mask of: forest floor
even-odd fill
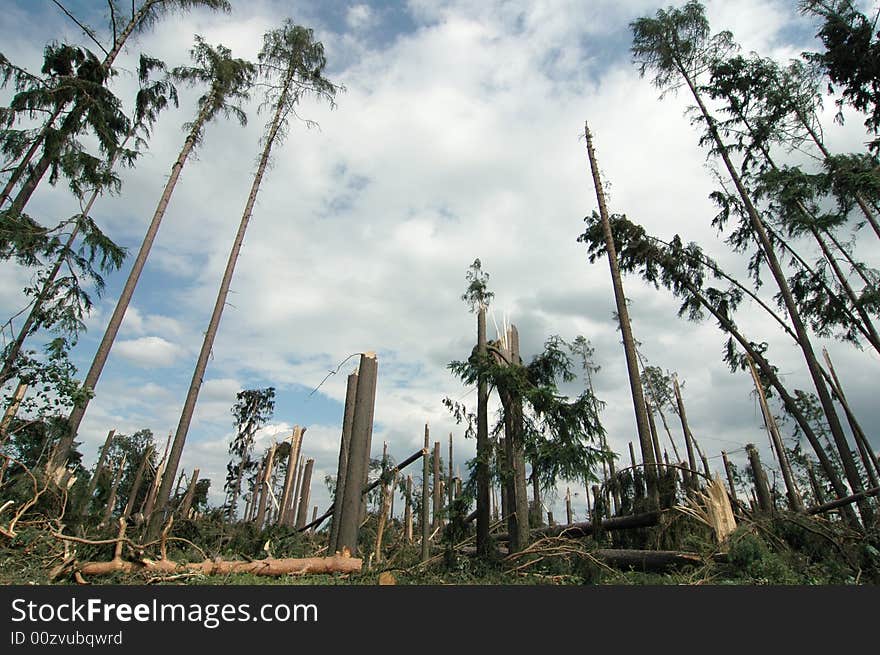
[[[876,534],[858,535],[842,529],[839,523],[796,516],[779,516],[741,525],[725,544],[719,546],[697,522],[678,517],[657,527],[604,535],[599,543],[592,538],[572,539],[553,538],[533,545],[529,554],[512,558],[500,554],[486,562],[440,544],[432,550],[433,559],[427,566],[419,563],[419,546],[406,543],[396,522],[387,533],[385,561],[378,565],[366,556],[361,572],[346,574],[291,574],[277,577],[237,574],[214,576],[192,573],[171,575],[145,571],[91,576],[86,581],[90,584],[303,585],[597,585],[827,585],[880,584],[880,541]],[[198,561],[206,558],[243,559],[326,556],[326,533],[304,534],[285,528],[273,528],[260,532],[248,524],[227,524],[204,520],[180,522],[171,533],[178,541],[168,544],[168,558],[177,562]],[[74,565],[53,576],[53,571],[65,558],[79,563],[111,560],[114,544],[70,544],[66,545],[43,526],[23,526],[14,540],[0,539],[0,584],[76,584]],[[591,554],[598,548],[672,549],[700,556],[695,564],[657,571],[615,569]],[[158,557],[153,545],[146,554],[127,545],[121,557],[134,561],[145,556]],[[113,538],[111,529],[88,534],[95,541]],[[370,544],[374,535],[368,523],[362,531],[362,543]]]

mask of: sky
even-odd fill
[[[188,65],[194,34],[229,47],[234,56],[255,60],[264,34],[287,18],[314,29],[327,54],[326,78],[345,87],[333,108],[306,98],[297,111],[318,126],[294,122],[284,143],[276,147],[253,214],[180,465],[211,479],[211,503],[221,504],[236,393],[244,388],[276,387],[275,416],[258,434],[257,451],[289,436],[295,423],[307,427],[302,453],[315,459],[312,498],[322,511],[330,501],[323,477],[336,473],[346,377],[356,366],[356,357],[328,377],[352,353],[376,351],[379,363],[372,455],[387,441],[390,455],[400,461],[421,447],[425,423],[444,449],[452,432],[458,466],[475,450],[441,402],[446,395],[474,407],[476,392],[461,385],[446,368],[449,361],[466,358],[475,340],[475,318],[461,300],[467,267],[479,257],[495,294],[489,325],[516,324],[526,361],[541,351],[547,336],[586,337],[596,349],[595,394],[607,404],[601,416],[611,446],[628,462],[627,442],[638,441],[606,260],[589,265],[585,247],[575,241],[596,204],[583,136],[584,122],[589,121],[612,212],[625,213],[654,235],[695,241],[735,273],[746,269],[711,226],[713,178],[683,93],[660,95],[631,62],[629,22],[665,6],[656,0],[536,1],[515,0],[377,2],[234,0],[231,15],[195,11],[166,18],[128,44],[112,88],[130,106],[136,90],[136,62],[140,52],[163,59],[169,66]],[[184,170],[80,432],[84,462],[91,466],[109,428],[127,434],[149,427],[161,445],[177,423],[231,244],[249,191],[265,122],[258,88],[247,103],[248,126],[220,118],[206,127],[202,144]],[[692,430],[716,468],[723,449],[744,466],[743,445],[753,441],[772,465],[761,415],[747,374],[731,374],[720,358],[725,339],[711,323],[686,323],[669,293],[626,278],[633,330],[649,363],[679,374]],[[122,194],[100,198],[91,216],[120,244],[136,252],[182,142],[201,90],[181,88],[180,107],[163,113],[135,169],[122,171]],[[729,29],[742,47],[783,61],[819,46],[815,26],[790,3],[777,0],[708,1],[706,10],[714,31]],[[11,0],[0,18],[1,51],[14,62],[38,72],[44,44],[52,40],[91,44],[50,0]],[[869,428],[877,425],[876,383],[880,357],[836,342],[816,341],[829,348],[856,413]],[[767,319],[745,303],[738,319],[752,339],[765,341],[789,388],[810,388],[803,358]],[[130,267],[131,258],[110,277],[72,357],[80,371],[86,371]],[[77,212],[77,203],[66,187],[41,185],[28,210],[48,222]],[[833,99],[827,98],[823,120],[832,151],[858,151],[864,136],[858,116],[835,125]],[[0,309],[4,318],[18,311],[31,273],[4,263],[0,284]],[[105,2],[75,0],[65,6],[107,42]],[[582,482],[564,480],[545,502],[557,518],[564,515],[565,486],[571,486],[577,519],[584,517]],[[574,396],[584,387],[580,381],[563,388]],[[683,438],[674,417],[669,416],[675,439]],[[878,250],[858,244],[876,263]]]

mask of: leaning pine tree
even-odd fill
[[[747,225],[760,248],[774,279],[796,335],[843,466],[845,475],[854,494],[863,490],[862,481],[809,337],[805,324],[764,222],[731,158],[730,148],[721,138],[717,121],[707,108],[697,82],[697,76],[708,68],[710,62],[724,54],[731,46],[731,34],[724,32],[712,37],[702,4],[692,0],[681,9],[659,10],[654,18],[644,17],[632,22],[633,40],[632,52],[642,74],[652,69],[655,73],[654,82],[659,88],[670,88],[679,80],[686,85],[696,102],[699,114],[705,123],[708,139],[715,153],[720,156],[745,210]],[[874,511],[864,498],[858,504],[864,523],[870,523]]]
[[[42,130],[18,162],[0,197],[0,206],[12,196],[15,184],[24,177],[22,184],[11,205],[11,210],[14,214],[21,213],[46,172],[57,160],[61,147],[80,132],[85,125],[91,124],[99,138],[103,135],[110,137],[107,144],[112,150],[115,145],[115,135],[105,135],[105,123],[103,119],[96,120],[95,112],[103,109],[95,100],[95,93],[90,93],[67,99],[59,104],[49,93],[44,102],[52,107],[51,113]],[[101,86],[110,78],[115,61],[130,37],[154,24],[163,16],[175,11],[187,11],[198,8],[227,12],[232,8],[228,0],[148,0],[132,1],[126,9],[116,0],[109,0],[111,29],[113,36],[113,42],[108,50],[90,34],[92,38],[105,54],[105,58],[92,67],[94,81]],[[57,127],[53,125],[71,101],[73,105]],[[41,146],[43,151],[35,163],[30,163]]]
[[[315,41],[313,31],[294,24],[288,19],[281,28],[265,33],[263,47],[258,55],[260,75],[266,80],[266,93],[264,105],[274,107],[273,118],[267,126],[264,144],[252,185],[229,257],[215,304],[196,365],[169,456],[168,467],[170,474],[164,479],[157,498],[157,510],[154,514],[151,529],[155,533],[159,527],[164,506],[170,495],[172,483],[186,438],[210,354],[217,332],[237,260],[274,143],[282,139],[291,114],[295,115],[295,107],[303,96],[313,94],[328,101],[333,106],[335,94],[340,88],[322,76],[326,63],[323,44]]]
[[[221,45],[214,49],[197,35],[191,55],[199,67],[177,67],[171,73],[172,78],[189,84],[206,83],[210,88],[198,101],[199,111],[194,121],[188,125],[189,131],[166,184],[146,234],[83,385],[87,393],[93,393],[123,319],[180,175],[189,155],[201,140],[205,125],[221,113],[235,116],[242,125],[246,124],[246,113],[234,102],[246,100],[255,74],[255,66],[248,61],[232,58],[230,50]],[[68,418],[68,432],[59,443],[50,464],[54,469],[63,466],[90,400],[86,399],[75,407]],[[176,470],[171,469],[172,477]]]

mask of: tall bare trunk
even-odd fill
[[[762,385],[753,361],[749,358],[748,363],[755,386],[767,430],[770,435],[782,473],[788,497],[789,505],[792,510],[798,512],[804,512],[804,507],[800,492],[796,484],[789,460],[785,452],[781,437],[774,418],[767,403]]]
[[[240,223],[226,266],[214,307],[198,358],[176,432],[169,461],[170,470],[176,470],[183,449],[213,345],[215,340],[238,258],[272,149],[282,123],[284,111],[284,102],[289,91],[292,79],[292,71],[285,80],[285,85],[277,103],[275,112]],[[160,490],[158,503],[161,509],[167,501],[169,489],[164,488]],[[154,524],[153,530],[158,529],[158,525]]]
[[[198,135],[207,117],[209,101],[199,113],[172,168],[171,172],[133,265],[85,379],[83,386],[88,391],[94,391],[128,307],[182,170],[197,140]],[[61,439],[50,464],[53,469],[64,466],[84,415],[90,399],[85,399],[82,404],[74,407],[68,419],[67,433]],[[166,497],[170,490],[176,470],[176,462],[167,480]]]
[[[648,496],[656,507],[659,503],[659,498],[656,471],[652,465],[656,464],[645,405],[644,393],[641,385],[637,355],[621,276],[618,264],[616,249],[611,231],[609,215],[592,141],[592,136],[585,122],[585,134],[589,159],[606,243],[606,247],[619,322],[622,336],[639,441],[645,466],[645,473]]]
[[[489,441],[488,424],[488,383],[485,376],[481,376],[478,382],[477,417],[477,439],[476,448],[477,452],[476,473],[477,494],[476,503],[477,516],[476,523],[476,544],[478,555],[484,557],[489,554],[489,528],[490,522],[489,511],[489,485],[490,477],[489,462],[491,455],[491,445]],[[481,305],[478,310],[477,319],[477,340],[478,356],[484,358],[488,357],[486,326],[486,308]]]

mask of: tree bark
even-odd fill
[[[255,523],[258,530],[262,530],[265,522],[267,503],[269,499],[271,488],[271,478],[274,466],[274,458],[277,445],[273,443],[269,450],[264,468],[260,489],[259,503],[257,513],[255,519]]]
[[[299,457],[300,448],[303,434],[303,429],[299,425],[295,425],[290,440],[290,446],[285,476],[285,481],[280,503],[277,523],[280,525],[288,525],[287,521],[288,509],[291,502],[290,497],[294,490],[293,486],[296,468],[296,463]]]
[[[117,559],[106,562],[89,562],[81,564],[77,569],[82,575],[104,575],[116,572],[131,573],[141,571],[158,572],[171,574],[193,572],[209,575],[249,574],[263,576],[277,576],[297,574],[340,573],[353,573],[361,570],[362,559],[337,555],[332,557],[325,557],[278,559],[267,558],[263,560],[245,561],[211,560],[193,563],[177,563],[170,560],[144,560],[133,562]]]
[[[314,459],[311,458],[306,460],[303,476],[303,482],[301,488],[300,502],[297,514],[296,526],[299,530],[304,527],[307,521],[307,515],[310,502],[310,495],[311,477],[314,464]]]
[[[192,473],[189,485],[181,506],[179,514],[181,519],[188,519],[199,477],[200,469],[196,468]]]
[[[722,456],[724,465],[729,487],[729,492],[735,506],[738,501],[735,486],[734,478],[730,462],[726,452],[722,451]]]
[[[409,543],[413,543],[413,528],[412,505],[411,499],[412,493],[412,476],[407,474],[406,485],[405,512],[404,513],[404,528],[406,541]]]
[[[373,414],[373,407],[377,378],[377,362],[375,352],[361,354],[349,450],[348,465],[342,503],[336,550],[342,551],[345,547],[353,554],[357,554],[360,519],[363,504],[363,487],[356,482],[364,480],[367,459],[369,455],[369,436]]]
[[[476,545],[479,556],[484,557],[488,556],[490,547],[489,536],[489,484],[490,479],[489,460],[491,456],[491,447],[488,430],[488,381],[482,375],[478,381],[477,422],[477,452],[476,473],[477,495],[476,502],[477,510]],[[478,310],[477,319],[477,343],[478,355],[482,358],[488,357],[487,342],[486,317],[486,308],[481,304]]]
[[[358,375],[355,371],[348,376],[344,408],[343,420],[335,490],[334,489],[333,515],[329,540],[329,552],[335,552],[338,548],[338,536],[342,502],[346,479],[349,457],[349,448],[353,421],[358,380]]]
[[[766,475],[760,461],[759,455],[755,446],[751,444],[747,444],[745,448],[750,461],[752,471],[755,490],[759,507],[762,511],[769,512],[774,512],[775,508],[772,499]]]
[[[428,480],[430,475],[429,462],[429,428],[427,423],[425,428],[423,458],[421,510],[420,522],[421,532],[421,561],[423,562],[430,558],[430,537],[429,506],[430,500]]]

